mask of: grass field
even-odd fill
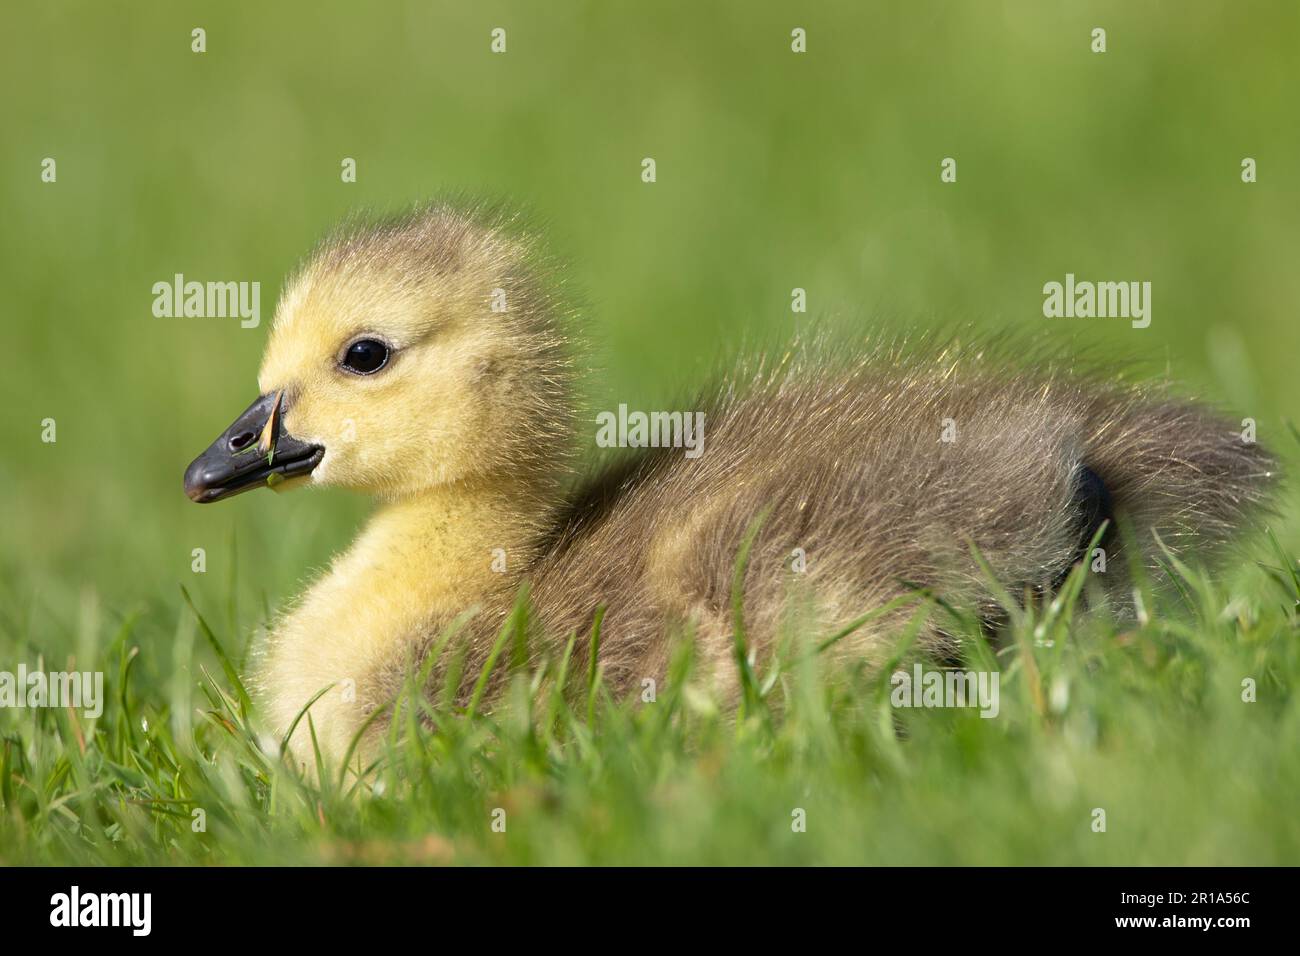
[[[287,772],[241,699],[237,677],[262,625],[349,537],[369,506],[342,493],[254,494],[211,508],[192,506],[179,488],[182,469],[255,395],[255,372],[280,279],[325,228],[355,207],[395,208],[448,190],[522,202],[543,222],[583,301],[593,405],[660,408],[702,381],[721,354],[790,336],[815,319],[849,330],[1006,329],[1141,366],[1258,423],[1260,441],[1295,462],[1300,131],[1293,119],[1300,9],[1289,3],[1008,3],[775,4],[403,3],[377,10],[347,3],[14,4],[0,39],[0,300],[9,360],[0,379],[0,671],[66,665],[105,672],[108,699],[102,716],[0,708],[0,864],[31,863],[1300,863],[1300,721],[1296,495],[1289,490],[1227,568],[1175,570],[1180,587],[1143,597],[1146,619],[1129,628],[1074,617],[1069,601],[1016,627],[1001,659],[1002,713],[891,709],[887,675],[822,673],[814,660],[788,661],[773,685],[785,707],[737,721],[685,686],[689,659],[652,706],[613,706],[594,681],[589,706],[536,705],[521,673],[508,700],[473,718],[437,711],[439,736],[413,732],[366,781]],[[1152,281],[1152,321],[1044,319],[1042,285],[1065,277]],[[262,282],[262,321],[154,318],[152,285],[174,276]],[[808,290],[808,315],[790,313],[793,287]],[[808,53],[790,52],[792,27],[807,29]],[[509,30],[505,55],[488,49],[495,26]],[[957,182],[940,182],[943,158],[957,159]],[[1089,50],[1096,26],[1107,29],[1107,52]],[[1241,181],[1243,158],[1257,160],[1258,182]],[[207,52],[191,52],[191,30],[206,29]],[[657,182],[641,181],[643,158],[656,159]],[[347,157],[357,161],[356,183],[339,178]]]

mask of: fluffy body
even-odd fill
[[[996,609],[972,544],[1011,594],[1050,588],[1080,555],[1078,483],[1085,467],[1104,481],[1139,553],[1129,556],[1117,536],[1108,538],[1108,575],[1099,576],[1111,610],[1123,614],[1129,557],[1154,568],[1158,535],[1172,551],[1203,557],[1224,543],[1268,494],[1274,464],[1215,413],[1151,385],[1119,385],[1045,361],[1029,371],[988,349],[877,343],[845,362],[812,348],[734,373],[693,407],[706,411],[706,452],[691,460],[678,449],[645,450],[575,486],[571,465],[576,436],[567,338],[554,277],[509,219],[434,207],[376,227],[354,227],[325,242],[282,297],[260,377],[262,392],[285,390],[285,429],[327,449],[310,482],[366,490],[381,503],[361,535],[275,624],[257,678],[275,728],[283,732],[314,693],[333,686],[309,711],[323,747],[341,754],[375,708],[387,705],[445,628],[468,608],[477,611],[456,638],[468,674],[480,667],[524,582],[536,612],[531,652],[558,658],[570,633],[586,634],[598,607],[605,606],[599,664],[612,687],[623,692],[665,676],[672,635],[689,630],[708,676],[723,697],[735,697],[738,674],[732,656],[732,579],[741,540],[763,514],[743,582],[745,617],[755,655],[769,653],[792,606],[820,636],[918,585],[963,606]],[[395,347],[389,369],[361,379],[336,368],[341,351],[359,335],[379,335]],[[840,657],[877,661],[898,618],[886,615],[835,646]],[[939,625],[921,635],[926,650],[952,652]],[[304,757],[311,745],[300,728],[292,745]]]

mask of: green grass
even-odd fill
[[[344,1],[109,4],[10,4],[0,36],[0,308],[6,359],[0,389],[0,671],[44,660],[106,670],[112,699],[95,724],[62,713],[0,710],[0,862],[451,860],[456,861],[1298,862],[1295,591],[1243,559],[1211,586],[1189,585],[1190,609],[1149,602],[1150,622],[1122,633],[1076,620],[1053,646],[1006,651],[1003,711],[996,721],[939,711],[882,714],[880,678],[792,670],[786,690],[756,669],[742,726],[677,685],[644,709],[610,711],[599,692],[548,719],[523,706],[442,724],[443,736],[403,747],[375,793],[312,787],[250,748],[237,687],[264,622],[349,540],[367,505],[343,493],[249,495],[208,509],[191,505],[179,490],[182,469],[255,395],[255,371],[280,280],[321,232],[356,207],[396,208],[449,189],[525,203],[540,216],[583,301],[592,407],[674,408],[735,341],[779,341],[817,319],[863,334],[950,326],[1045,335],[1060,346],[1141,363],[1258,422],[1260,440],[1294,462],[1296,302],[1300,300],[1300,126],[1293,122],[1300,10],[1291,0],[1178,4],[1000,2],[788,3],[406,2],[379,11]],[[1153,324],[1044,320],[1041,286],[1064,277],[1153,281]],[[151,284],[180,272],[194,279],[261,281],[263,324],[153,318]],[[1286,558],[1257,530],[1246,548],[1292,582],[1300,530],[1292,494],[1273,525]],[[493,57],[487,39],[495,25],[509,28],[509,53]],[[769,721],[752,698],[765,691],[786,701]],[[788,52],[794,19],[808,31],[809,53]],[[809,314],[790,314],[791,288],[808,289]],[[958,159],[958,183],[939,183],[939,161]],[[1090,29],[1108,29],[1108,53],[1089,52]],[[208,53],[190,53],[190,30],[208,29]],[[1240,182],[1242,157],[1258,159],[1259,182]],[[1258,703],[1240,702],[1242,676],[1258,680]],[[644,156],[657,158],[658,183],[639,182]],[[40,182],[42,158],[58,159],[58,183]],[[358,182],[340,182],[342,157],[358,160]],[[1108,833],[1088,829],[1096,806],[1108,810]],[[489,830],[494,807],[507,809],[507,834]],[[807,810],[807,833],[790,832],[792,808]],[[189,829],[194,806],[207,811],[206,834]],[[44,419],[57,420],[57,443],[40,441]]]
[[[87,646],[80,666],[106,670],[108,705],[97,720],[53,709],[0,712],[4,733],[0,761],[0,863],[334,863],[563,864],[593,863],[1284,864],[1300,860],[1300,826],[1291,806],[1300,778],[1294,743],[1300,736],[1300,629],[1296,562],[1261,537],[1274,555],[1246,574],[1259,588],[1250,599],[1175,561],[1175,586],[1162,598],[1140,584],[1142,619],[1126,630],[1076,613],[1088,572],[1080,566],[1056,602],[1014,613],[1010,631],[995,649],[960,611],[944,623],[963,637],[967,665],[1001,672],[1000,713],[990,720],[971,709],[899,709],[890,705],[892,663],[879,673],[822,667],[828,636],[790,632],[785,655],[756,665],[739,714],[720,709],[692,676],[691,643],[684,639],[653,701],[614,702],[597,672],[568,673],[569,650],[531,670],[515,669],[504,698],[450,707],[444,695],[403,694],[375,762],[295,769],[258,723],[229,658],[240,639],[210,632],[198,606],[176,621],[172,677],[142,668],[138,644],[159,639],[160,620],[132,616],[119,621],[109,642]],[[941,603],[918,593],[911,625],[897,634],[895,662],[907,662],[916,626],[927,617],[949,615]],[[503,630],[498,649],[515,640],[519,613]],[[1256,701],[1242,700],[1246,677],[1256,684]],[[1105,810],[1106,832],[1093,830],[1095,809]],[[736,650],[745,657],[739,604]],[[582,693],[562,694],[577,679]]]

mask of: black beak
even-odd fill
[[[212,502],[263,486],[272,486],[283,480],[308,474],[320,463],[325,451],[322,446],[301,442],[282,432],[281,421],[282,392],[262,396],[246,409],[212,445],[189,465],[184,476],[185,492],[190,499],[199,503]]]

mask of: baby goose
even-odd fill
[[[738,551],[749,528],[756,532],[743,580],[744,616],[755,655],[770,651],[795,594],[820,636],[918,586],[995,614],[995,599],[971,545],[1012,595],[1054,589],[1113,517],[1130,526],[1141,560],[1152,565],[1160,537],[1171,550],[1203,552],[1227,539],[1269,491],[1273,462],[1265,451],[1198,406],[1143,389],[1105,383],[1050,366],[1016,374],[989,354],[950,347],[922,359],[887,346],[847,363],[803,357],[739,372],[703,403],[708,443],[698,458],[670,448],[644,450],[567,494],[575,429],[564,317],[532,240],[518,236],[512,221],[435,205],[378,225],[350,227],[327,239],[286,287],[259,374],[260,397],[185,472],[186,492],[205,503],[265,485],[334,485],[372,493],[382,503],[358,538],[277,622],[262,655],[257,682],[276,730],[284,733],[310,699],[329,688],[309,709],[322,748],[342,754],[375,709],[388,703],[440,633],[469,608],[478,612],[461,632],[467,673],[477,673],[523,581],[530,583],[539,653],[557,655],[570,631],[585,635],[604,606],[599,665],[615,690],[639,689],[644,678],[663,680],[672,633],[689,626],[704,670],[724,697],[738,693],[731,598]],[[833,653],[873,661],[886,655],[899,610],[839,641]],[[1123,610],[1124,541],[1106,529],[1109,571],[1097,577]],[[921,635],[930,651],[952,651],[940,625]],[[301,722],[291,744],[301,758],[311,750]]]

